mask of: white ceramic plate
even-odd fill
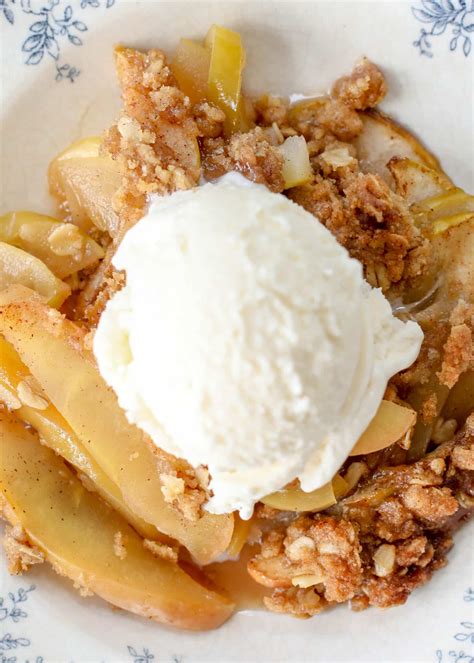
[[[458,185],[473,190],[474,123],[473,118],[473,75],[474,3],[470,0],[421,0],[389,2],[224,2],[180,2],[115,0],[0,0],[0,19],[2,34],[0,77],[2,146],[1,161],[2,209],[29,208],[47,212],[52,208],[46,190],[46,168],[51,156],[72,141],[107,127],[119,106],[119,92],[114,78],[112,47],[115,42],[172,49],[180,36],[201,37],[213,21],[241,31],[248,54],[246,86],[252,91],[319,93],[325,89],[363,53],[383,66],[391,90],[383,108],[416,132],[440,158],[443,166]],[[217,631],[199,634],[181,633],[111,609],[95,598],[82,599],[68,582],[53,575],[46,567],[34,569],[26,577],[10,578],[0,556],[0,663],[71,661],[125,661],[129,663],[173,663],[245,661],[432,661],[436,663],[474,663],[474,566],[471,527],[459,533],[447,568],[437,573],[433,581],[413,595],[405,606],[387,611],[371,609],[363,613],[352,613],[345,607],[331,610],[312,620],[304,621],[263,613],[239,614]]]

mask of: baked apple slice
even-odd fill
[[[16,284],[22,285],[35,291],[51,306],[59,308],[71,292],[70,287],[54,275],[44,262],[23,250],[9,244],[0,241],[0,291]]]
[[[75,225],[62,222],[47,216],[28,211],[17,211],[6,214],[0,218],[0,241],[13,245],[26,251],[44,262],[47,267],[61,280],[83,269],[95,266],[104,255],[102,247],[90,237],[83,232]]]
[[[453,190],[453,186],[450,180],[441,172],[409,158],[395,156],[387,164],[387,168],[394,179],[396,190],[406,201],[410,205],[431,197],[440,195]]]
[[[0,412],[0,488],[4,502],[3,514],[12,524],[21,526],[31,544],[39,548],[57,572],[68,577],[86,591],[91,591],[115,606],[160,622],[182,628],[196,630],[215,628],[224,622],[232,613],[233,605],[229,599],[201,585],[190,577],[175,563],[155,556],[143,546],[143,541],[128,523],[95,495],[86,490],[74,474],[54,452],[40,444],[38,439],[17,420],[5,412]]]
[[[90,137],[73,144],[54,158],[49,167],[48,176],[50,191],[59,201],[62,207],[68,210],[67,220],[77,225],[82,229],[88,230],[95,225],[99,230],[106,231],[113,237],[117,235],[119,228],[119,219],[114,210],[112,200],[122,182],[122,173],[119,164],[111,158],[100,154],[101,137]]]
[[[177,81],[182,92],[188,96],[192,103],[197,103],[206,99],[208,88],[208,82],[210,58],[210,51],[203,46],[203,45],[189,39],[181,39],[176,50],[171,66],[172,71]]]
[[[57,453],[78,470],[81,479],[88,489],[94,490],[128,521],[143,537],[154,540],[163,538],[158,530],[135,515],[125,503],[119,489],[104,472],[77,437],[69,425],[50,402],[16,352],[0,335],[0,402],[4,402],[20,420],[34,428],[38,433],[43,443]]]
[[[386,166],[393,157],[406,158],[441,172],[439,161],[409,132],[384,114],[374,110],[368,110],[360,113],[363,123],[363,132],[353,141],[357,150],[360,166],[363,172],[376,173],[392,185],[391,173]]]

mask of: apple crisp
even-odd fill
[[[209,47],[183,39],[172,61],[159,49],[116,48],[116,69],[124,103],[116,121],[101,137],[81,140],[56,157],[49,169],[50,190],[57,199],[59,220],[26,212],[7,213],[0,222],[0,258],[25,253],[26,268],[0,286],[0,432],[6,452],[0,463],[0,487],[5,495],[4,518],[12,523],[3,540],[11,573],[24,573],[31,564],[53,560],[55,570],[114,604],[169,624],[195,629],[216,627],[231,615],[234,605],[219,586],[210,588],[205,566],[212,563],[210,577],[215,575],[216,560],[239,558],[250,582],[267,589],[262,603],[271,611],[308,618],[337,603],[348,603],[353,610],[400,605],[446,563],[454,532],[474,512],[474,198],[455,186],[419,140],[376,109],[388,92],[383,72],[365,57],[333,84],[329,94],[290,103],[288,98],[265,94],[251,99],[240,91],[241,64],[220,86],[238,90],[233,98],[220,95],[210,67]],[[212,515],[204,508],[211,495],[209,471],[163,452],[129,422],[100,375],[91,352],[91,339],[107,301],[125,285],[125,275],[113,268],[113,256],[125,233],[143,216],[151,199],[198,186],[232,171],[287,197],[311,213],[362,266],[367,283],[382,290],[400,319],[417,321],[425,335],[415,364],[391,378],[382,401],[389,427],[368,429],[329,485],[304,495],[297,480],[259,502],[249,524],[234,514]],[[50,505],[55,530],[43,529],[51,549],[86,529],[97,543],[93,553],[81,540],[77,555],[86,557],[94,573],[84,573],[75,557],[48,556],[14,511],[18,504],[29,515],[41,500]],[[60,357],[65,376],[59,376],[48,366],[48,357]],[[63,380],[76,386],[66,398]],[[23,487],[35,482],[37,498]]]

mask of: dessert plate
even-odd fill
[[[139,47],[155,46],[171,51],[180,37],[200,38],[214,22],[241,31],[248,56],[245,84],[247,91],[312,94],[323,93],[338,76],[350,70],[354,60],[364,54],[382,67],[387,76],[389,95],[382,108],[416,133],[440,159],[444,169],[464,190],[474,190],[473,158],[474,150],[473,76],[474,4],[465,0],[423,0],[384,2],[282,2],[238,1],[192,2],[149,0],[0,0],[0,19],[2,34],[0,79],[2,148],[1,155],[2,208],[53,211],[45,180],[49,158],[73,141],[108,127],[119,107],[119,94],[114,72],[112,48],[117,41]],[[474,661],[474,559],[471,524],[458,533],[448,567],[438,572],[430,583],[413,594],[405,606],[385,611],[374,609],[355,614],[340,606],[308,621],[251,611],[240,613],[217,631],[206,633],[183,633],[116,611],[95,597],[82,598],[69,582],[54,575],[47,567],[34,567],[25,577],[9,577],[4,558],[0,552],[0,661],[4,663],[70,661],[122,661],[130,663],[169,663],[266,661],[421,661],[468,663]]]

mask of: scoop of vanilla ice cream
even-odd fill
[[[389,377],[416,360],[423,334],[414,322],[403,323],[392,316],[390,305],[380,291],[371,289],[363,280],[361,266],[312,215],[291,201],[233,173],[215,183],[155,200],[144,218],[127,232],[114,258],[114,266],[126,271],[126,286],[110,300],[102,316],[93,343],[100,371],[115,392],[130,421],[148,433],[157,446],[196,465],[208,465],[213,495],[205,507],[216,514],[238,510],[244,518],[251,515],[255,502],[299,476],[303,490],[313,490],[332,478],[376,412]]]

